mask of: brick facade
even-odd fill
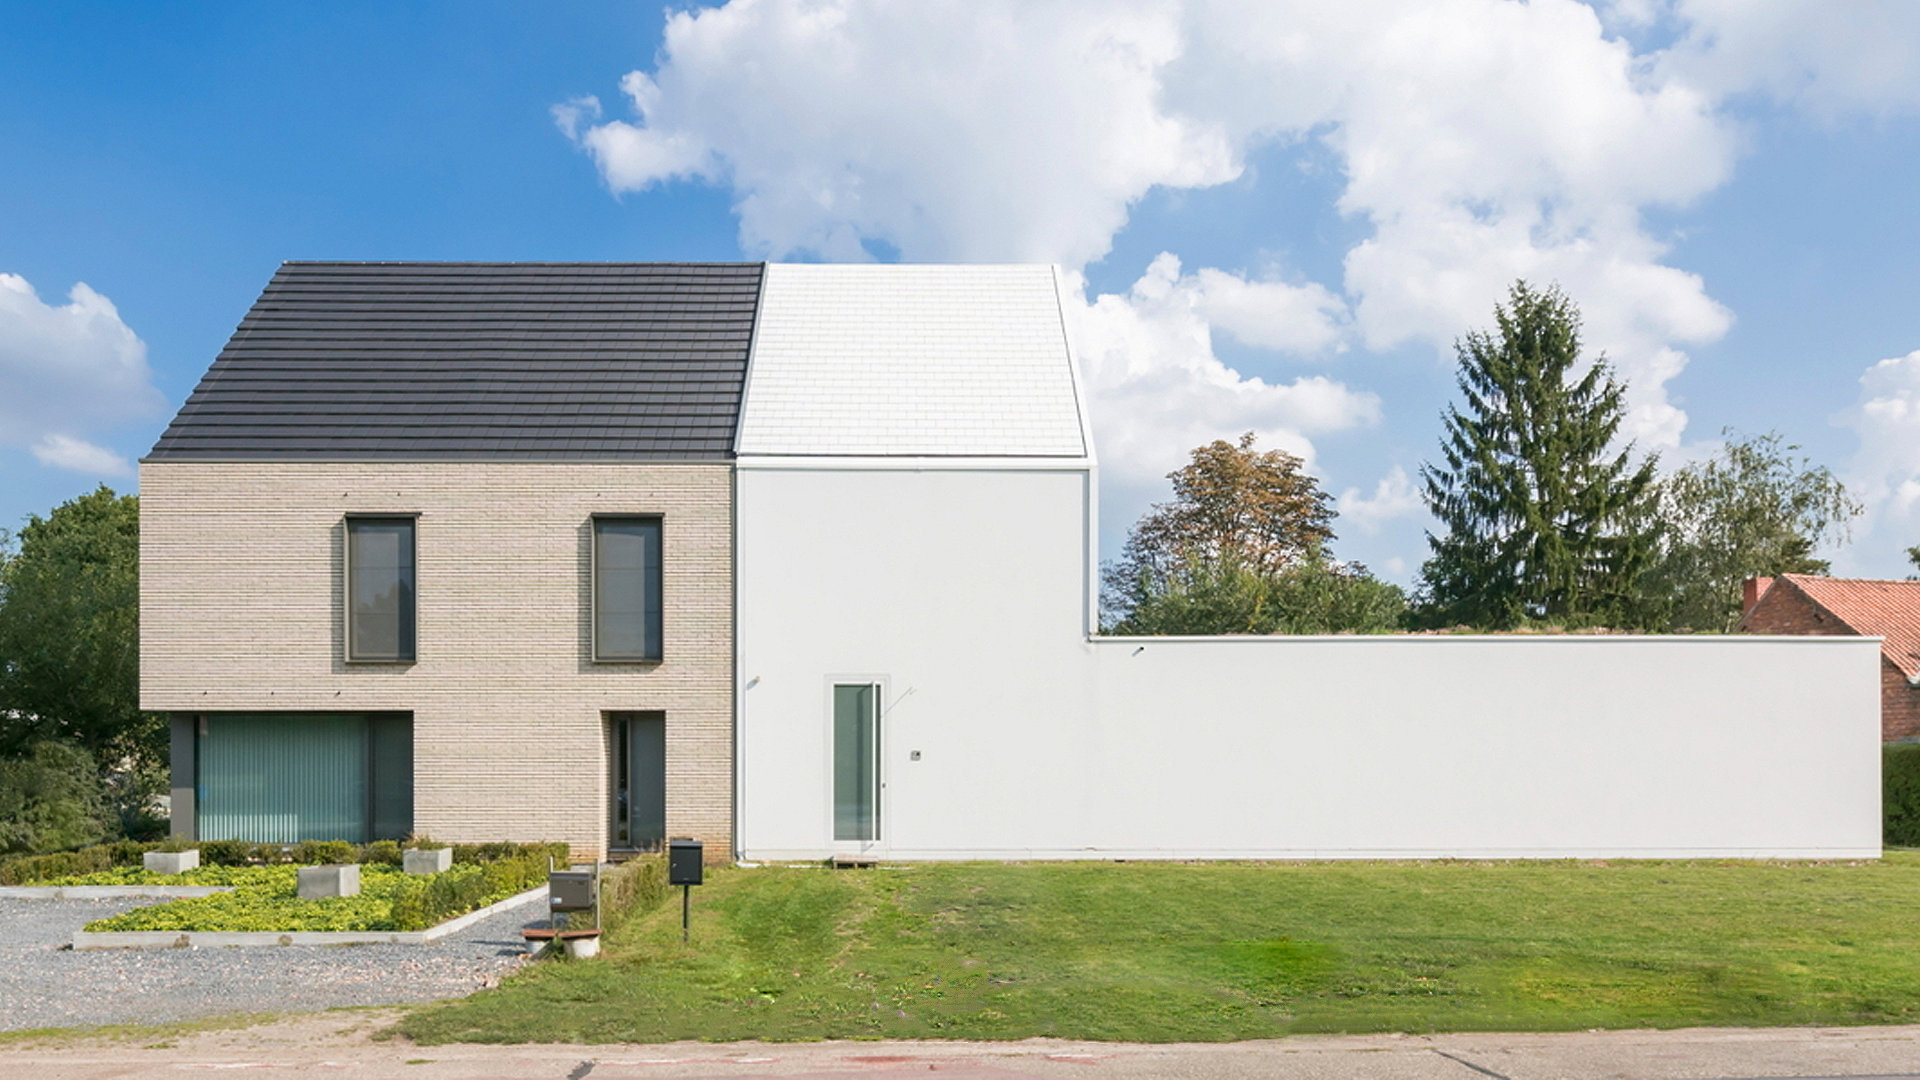
[[[220,711],[408,711],[414,715],[415,830],[448,841],[564,839],[584,854],[605,852],[609,819],[606,712],[659,710],[667,714],[667,832],[703,839],[712,858],[730,858],[732,846],[732,727],[733,639],[731,466],[723,464],[467,461],[423,463],[367,461],[355,463],[148,462],[141,468],[141,695],[143,708],[180,714]],[[402,665],[346,664],[342,651],[343,516],[381,512],[417,514],[417,663]],[[663,517],[664,658],[659,664],[600,664],[590,658],[590,517],[597,513],[659,514]]]
[[[1743,617],[1739,628],[1746,632],[1770,634],[1855,635],[1859,633],[1835,614],[1820,605],[1785,577],[1770,583]],[[1920,689],[1912,685],[1900,668],[1883,654],[1880,669],[1882,740],[1890,742],[1920,738]]]

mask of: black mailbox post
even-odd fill
[[[668,860],[669,884],[676,886],[690,886],[703,884],[703,846],[700,841],[684,838],[675,838],[668,842]]]
[[[703,884],[703,847],[702,842],[688,838],[672,838],[667,843],[669,884],[683,887],[683,944],[690,938],[690,887]]]

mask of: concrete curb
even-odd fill
[[[0,886],[0,899],[53,900],[139,898],[195,898],[233,891],[233,886],[137,885],[92,885],[86,886]]]
[[[74,951],[123,948],[201,948],[271,946],[328,946],[376,944],[427,945],[491,916],[545,898],[548,888],[544,885],[421,931],[403,932],[396,931],[340,932],[310,931],[276,932],[144,931],[76,932],[72,944]]]

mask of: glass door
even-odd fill
[[[880,687],[875,683],[833,685],[833,769],[834,837],[836,844],[856,845],[862,851],[881,840],[880,807]]]
[[[665,718],[663,713],[610,713],[611,813],[609,848],[616,851],[660,851],[665,841]]]

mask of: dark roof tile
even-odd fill
[[[731,451],[763,274],[761,263],[362,263],[292,262],[282,265],[148,457],[152,460],[279,458],[556,458],[725,459]]]

